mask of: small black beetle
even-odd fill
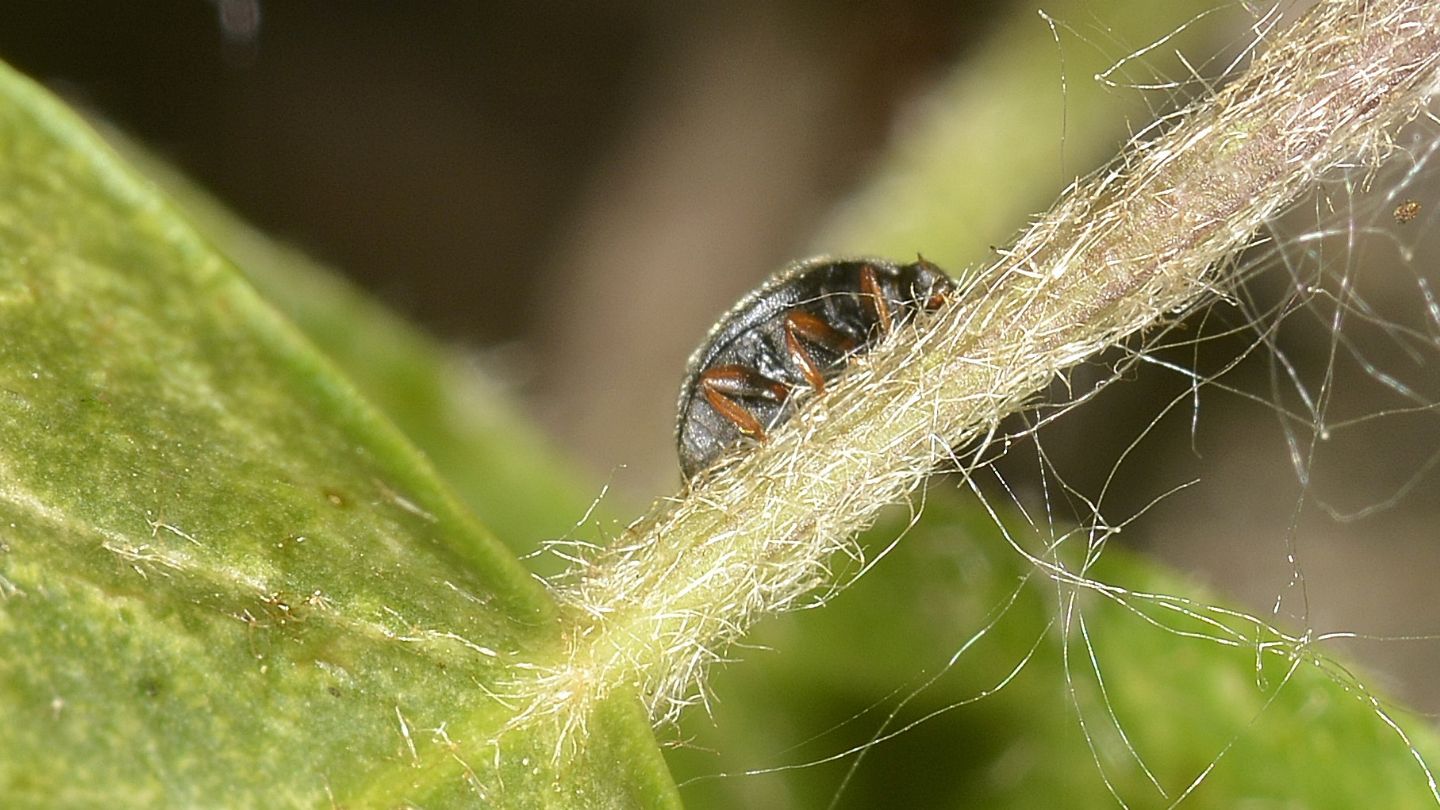
[[[677,444],[682,471],[687,479],[709,466],[724,452],[745,440],[758,441],[791,416],[802,391],[823,393],[826,383],[841,374],[850,358],[866,352],[891,330],[909,321],[917,310],[935,310],[955,287],[954,281],[936,266],[922,259],[903,266],[877,259],[814,258],[793,263],[746,296],[717,322],[689,361],[678,404]]]

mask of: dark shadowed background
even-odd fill
[[[619,463],[639,469],[644,486],[675,480],[670,458],[673,399],[689,349],[730,302],[803,246],[819,216],[854,184],[885,140],[895,111],[984,32],[1001,0],[960,4],[923,0],[876,6],[814,2],[670,3],[666,2],[350,3],[175,0],[151,3],[37,2],[7,3],[0,57],[137,135],[272,234],[291,240],[338,267],[395,308],[440,335],[487,352],[548,427],[600,476]],[[627,339],[625,325],[644,320],[643,343]]]

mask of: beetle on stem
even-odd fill
[[[816,258],[793,263],[744,298],[716,323],[689,361],[678,405],[677,442],[682,471],[688,480],[738,444],[763,441],[767,433],[788,419],[807,394],[822,394],[827,384],[843,371],[851,358],[863,353],[912,318],[917,311],[937,309],[956,285],[946,273],[922,258],[903,266],[881,260]]]

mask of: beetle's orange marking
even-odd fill
[[[794,310],[785,315],[785,327],[788,333],[792,331],[795,335],[837,354],[846,354],[858,347],[854,339],[836,329],[820,317],[802,310]]]
[[[707,369],[701,376],[718,392],[737,397],[757,397],[764,396],[777,401],[782,401],[788,397],[791,391],[790,386],[762,375],[749,367],[736,364],[726,364]]]
[[[784,330],[785,340],[787,351],[791,359],[800,370],[802,375],[811,388],[818,393],[824,393],[824,378],[813,358],[800,342],[797,336],[797,331],[786,317],[787,321]]]
[[[860,272],[860,283],[862,294],[868,301],[879,325],[881,334],[888,334],[891,328],[892,320],[889,304],[882,293],[874,268],[869,265],[864,265]]]
[[[788,397],[790,389],[782,383],[764,377],[743,366],[725,365],[708,369],[699,376],[698,385],[707,403],[719,414],[733,423],[745,434],[762,441],[765,435],[764,427],[751,411],[746,408],[738,401],[738,397],[768,395],[779,401]]]
[[[818,394],[825,390],[823,373],[810,353],[801,342],[802,338],[837,354],[844,354],[853,350],[856,344],[854,340],[835,329],[818,316],[802,310],[796,310],[786,314],[784,321],[784,334],[787,351],[800,370],[806,381]]]

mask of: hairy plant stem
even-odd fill
[[[982,444],[1001,419],[1026,407],[1069,367],[1202,302],[1211,290],[1230,282],[1217,268],[1250,243],[1258,229],[1343,161],[1377,162],[1389,148],[1389,136],[1436,91],[1440,59],[1440,4],[1429,0],[1327,0],[1274,40],[1232,84],[1180,113],[1166,133],[1134,141],[1110,169],[1076,185],[991,266],[975,274],[942,312],[869,354],[827,394],[811,402],[762,447],[723,464],[628,528],[616,544],[587,561],[556,588],[571,623],[566,654],[532,681],[528,716],[553,715],[575,724],[589,703],[620,687],[638,689],[657,719],[671,716],[693,698],[706,668],[761,615],[789,608],[814,589],[832,583],[832,558],[859,555],[851,540],[883,507],[904,500],[937,466],[956,459],[952,449]]]

